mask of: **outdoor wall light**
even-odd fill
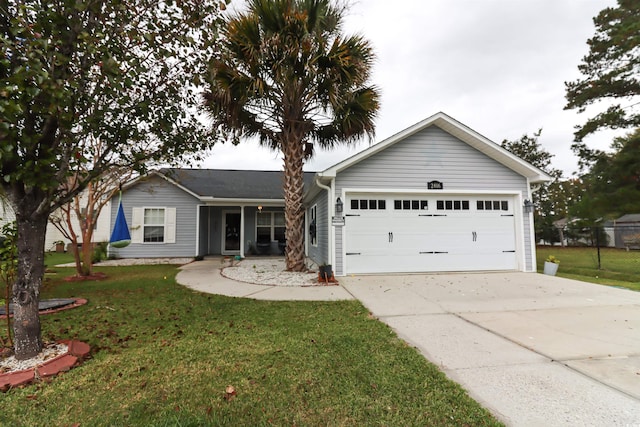
[[[533,202],[527,199],[525,199],[523,209],[525,213],[530,213],[534,211],[535,205]]]
[[[258,212],[261,213],[263,208],[262,204],[261,206],[260,204],[258,207]]]
[[[341,214],[343,211],[343,203],[340,198],[339,196],[336,201],[335,208],[336,214]]]

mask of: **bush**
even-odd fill
[[[95,245],[92,258],[92,263],[97,263],[107,258],[107,250],[108,242],[99,242],[95,244]]]

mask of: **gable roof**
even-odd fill
[[[615,220],[616,223],[636,223],[640,222],[640,214],[627,214]]]
[[[164,168],[154,173],[158,175],[189,193],[202,200],[219,199],[279,200],[284,199],[283,188],[283,172],[277,171],[233,170],[203,169]],[[315,172],[304,172],[304,188],[310,187]]]
[[[553,179],[543,171],[535,167],[478,133],[444,113],[440,112],[412,126],[325,170],[318,173],[318,176],[332,178],[338,173],[397,143],[412,135],[432,126],[436,126],[446,132],[517,173],[529,179],[530,184],[549,182]]]

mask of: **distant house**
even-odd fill
[[[602,247],[615,247],[614,223],[611,221],[606,221],[600,224],[600,228],[598,228],[600,234],[595,234],[596,228],[589,226],[584,226],[580,224],[586,222],[578,218],[563,218],[553,222],[553,225],[558,231],[561,246],[582,246],[586,245],[593,246],[599,245]]]
[[[110,201],[103,210],[104,214],[99,215],[93,237],[93,242],[108,242],[110,235],[110,219],[109,215],[110,209]],[[65,248],[71,243],[70,240],[66,239],[60,231],[52,224],[48,222],[45,238],[45,251],[54,251],[56,248],[56,242],[63,242]],[[15,213],[8,203],[0,204],[0,228],[7,223],[15,220]],[[78,218],[72,213],[72,219],[76,232],[79,232],[79,227]],[[61,211],[56,211],[51,216],[62,215]],[[78,238],[79,243],[82,243],[82,235],[79,233]]]
[[[615,246],[619,248],[632,249],[640,249],[640,214],[628,214],[619,218],[614,221]]]
[[[306,255],[315,262],[332,264],[337,275],[366,273],[501,270],[536,271],[533,214],[524,208],[525,201],[531,200],[531,186],[551,180],[548,175],[447,115],[438,113],[344,161],[317,173],[305,172]],[[270,254],[282,253],[285,239],[282,177],[281,172],[224,170],[164,169],[132,181],[123,188],[123,204],[132,235],[132,245],[116,251],[118,257],[145,257]],[[117,204],[111,203],[111,224],[115,219]]]
[[[6,224],[11,222],[15,220],[15,214],[8,202],[0,201],[0,230]]]

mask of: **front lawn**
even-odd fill
[[[640,251],[629,251],[613,248],[600,248],[601,269],[598,269],[598,260],[597,249],[592,247],[561,247],[539,246],[537,250],[537,266],[538,272],[542,272],[545,259],[551,254],[560,260],[560,264],[557,275],[563,277],[612,286],[624,287],[636,291],[640,290]]]
[[[73,263],[75,262],[73,254],[70,252],[59,253],[55,252],[45,252],[45,264],[47,268],[51,268],[57,265],[62,264]]]
[[[389,327],[373,319],[359,302],[268,302],[201,294],[175,284],[176,268],[171,266],[98,267],[111,278],[97,282],[64,282],[61,277],[73,274],[73,269],[57,269],[57,275],[47,277],[41,297],[86,297],[90,302],[82,307],[42,317],[43,335],[47,340],[74,338],[91,344],[93,357],[81,366],[48,382],[10,391],[1,396],[0,425],[32,426],[67,425],[252,425],[406,426],[411,425],[501,425],[492,416],[418,353],[398,338]],[[225,393],[226,386],[235,387],[236,395]]]

